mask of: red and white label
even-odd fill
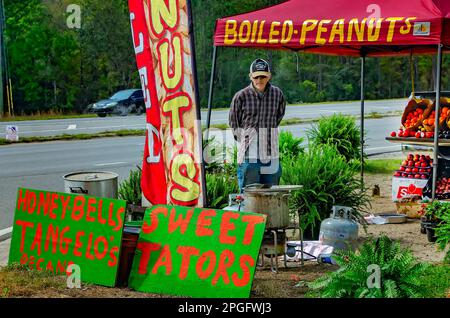
[[[395,202],[399,201],[399,199],[406,198],[412,196],[423,196],[423,188],[427,185],[428,181],[427,179],[409,179],[403,178],[393,177],[392,184],[392,200]]]

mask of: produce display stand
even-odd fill
[[[434,139],[432,138],[422,138],[418,139],[413,137],[386,137],[385,139],[388,141],[392,143],[396,143],[412,145],[425,146],[433,147],[434,145]],[[438,140],[439,144],[438,143],[439,147],[450,147],[450,139],[440,139]]]
[[[408,56],[424,54],[437,54],[436,64],[435,111],[439,115],[441,92],[442,53],[450,51],[450,1],[434,0],[378,0],[375,5],[372,0],[349,1],[345,0],[289,0],[279,4],[254,11],[233,16],[221,18],[216,21],[210,87],[208,100],[207,129],[210,125],[218,46],[283,50],[327,55],[359,57],[361,61],[361,76],[360,80],[361,96],[360,136],[361,152],[361,179],[364,175],[364,143],[365,57]],[[433,201],[435,191],[438,154],[435,150],[433,164]],[[435,132],[432,144],[436,150],[440,143],[438,139],[438,116],[436,116]]]
[[[434,138],[397,137],[386,137],[386,140],[390,142],[405,145],[410,145],[430,147],[434,155],[432,182],[432,200],[436,200],[436,185],[437,179],[443,177],[444,170],[439,168],[439,159],[446,160],[450,160],[450,143],[450,139]],[[425,92],[416,92],[411,95],[418,99],[424,98],[425,99],[430,99],[434,102],[435,101],[434,97],[440,92],[440,98],[445,97],[450,97],[450,92],[448,91],[435,92],[431,91]],[[437,135],[442,128],[437,126],[437,122],[435,122],[435,127],[434,134]],[[437,107],[435,112],[439,114]],[[448,165],[443,166],[448,169]],[[439,116],[436,116],[437,121]],[[446,129],[449,130],[450,126]]]

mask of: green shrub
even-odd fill
[[[440,222],[441,222],[446,214],[450,214],[450,204],[445,202],[441,202],[437,200],[436,200],[424,207],[424,215],[429,221]]]
[[[445,205],[445,211],[443,208],[439,217],[440,221],[435,230],[435,234],[437,239],[436,241],[440,250],[444,251],[448,246],[448,249],[444,261],[450,264],[450,204],[446,203],[441,203]]]
[[[429,265],[422,263],[417,263],[410,250],[406,249],[401,249],[400,244],[391,240],[387,236],[383,236],[378,239],[365,242],[358,253],[350,251],[336,251],[334,258],[340,267],[336,272],[329,273],[313,282],[309,284],[309,287],[320,292],[320,296],[324,298],[336,297],[343,298],[347,297],[352,298],[412,298],[423,297],[426,292],[422,278]],[[373,280],[369,277],[374,271],[368,266],[378,265],[380,270],[380,289],[373,286],[369,287],[367,283]]]
[[[141,182],[142,172],[139,166],[137,170],[131,170],[128,179],[127,179],[120,183],[118,192],[119,198],[125,200],[129,204],[137,205],[141,205],[142,193],[141,186]]]
[[[341,114],[334,114],[329,117],[323,117],[316,123],[311,126],[313,127],[306,132],[310,142],[314,145],[322,145],[324,144],[333,145],[337,148],[338,152],[344,156],[347,161],[360,158],[360,129],[357,127],[353,118],[345,116]]]
[[[431,204],[426,205],[421,214],[426,217],[427,221],[437,224],[435,229],[436,241],[440,250],[444,251],[448,247],[450,247],[450,203],[448,202],[443,202],[435,200]],[[450,263],[450,248],[447,251],[444,261]]]
[[[295,157],[299,155],[300,154],[304,153],[305,150],[303,146],[302,148],[302,143],[305,139],[301,138],[294,137],[292,133],[288,131],[281,131],[280,135],[279,136],[279,146],[280,158],[287,157]]]
[[[207,206],[211,208],[218,209],[222,209],[228,205],[229,194],[239,193],[239,189],[236,174],[232,175],[220,173],[215,174],[206,174],[206,181],[207,197],[208,201]]]
[[[319,147],[310,147],[307,152],[301,154],[294,160],[291,158],[281,158],[283,172],[281,178],[281,184],[296,185],[303,185],[302,189],[292,192],[290,199],[290,208],[297,211],[300,222],[300,226],[304,229],[309,228],[313,230],[320,225],[320,221],[330,216],[333,205],[341,205],[351,207],[360,213],[366,210],[370,205],[370,199],[359,177],[354,177],[357,171],[355,163],[349,163],[331,146],[326,145]]]
[[[211,174],[222,174],[237,175],[237,152],[238,150],[236,145],[231,149],[226,147],[226,145],[219,142],[215,140],[215,136],[212,136],[208,141],[204,141],[203,146],[203,150],[205,154],[205,159],[206,163],[205,168],[205,172]],[[228,157],[229,161],[226,161]]]

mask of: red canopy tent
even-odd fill
[[[347,0],[290,0],[280,4],[259,10],[234,16],[217,19],[214,40],[214,46],[233,46],[299,50],[307,52],[334,55],[365,56],[394,55],[416,53],[435,53],[437,44],[450,45],[450,0],[382,0],[378,1],[368,0],[351,1]]]
[[[317,54],[338,55],[361,57],[361,160],[363,160],[364,100],[364,78],[365,56],[392,56],[416,54],[437,54],[436,91],[436,114],[440,108],[442,52],[450,49],[450,0],[378,0],[375,5],[373,0],[289,0],[280,4],[250,12],[218,19],[215,28],[213,58],[208,106],[207,127],[210,128],[211,107],[217,50],[218,46],[248,47],[255,48],[292,50]],[[434,143],[433,198],[434,199],[437,170],[438,138],[438,115],[436,118]]]

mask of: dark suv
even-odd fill
[[[129,89],[123,90],[117,92],[108,99],[102,100],[95,103],[91,106],[91,111],[95,113],[100,117],[104,117],[108,114],[115,114],[123,116],[126,116],[130,113],[135,113],[139,115],[145,112],[145,106],[143,94],[142,89]]]

